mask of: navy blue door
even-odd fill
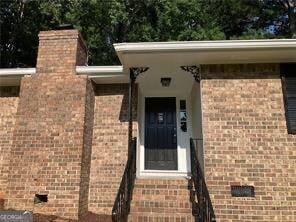
[[[176,123],[176,97],[166,97],[164,98],[146,98],[145,103],[145,169],[158,170],[177,170],[177,146]]]

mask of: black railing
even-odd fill
[[[192,212],[195,218],[195,222],[212,222],[216,221],[214,211],[206,184],[203,172],[200,163],[198,159],[197,151],[198,145],[202,143],[202,139],[190,139],[190,145],[191,167],[191,174],[192,174],[190,182],[190,199],[192,203]]]
[[[130,211],[130,205],[132,198],[134,184],[136,176],[136,138],[133,138],[129,144],[129,151],[127,163],[125,169],[117,195],[115,201],[112,211],[112,221],[115,222],[127,222],[128,220],[128,215]]]

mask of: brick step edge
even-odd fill
[[[182,209],[186,209],[190,208],[191,209],[192,204],[188,201],[177,201],[179,202],[173,201],[166,201],[162,202],[158,201],[133,201],[131,204],[132,207],[139,207],[143,208],[144,207],[155,208],[159,208]]]
[[[179,214],[175,215],[169,214],[156,214],[138,213],[131,213],[128,218],[128,222],[149,222],[153,221],[162,222],[195,222],[195,218],[190,214]]]

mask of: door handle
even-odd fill
[[[177,137],[176,128],[174,128],[173,139],[173,143],[176,144],[177,142]]]

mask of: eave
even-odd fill
[[[249,63],[269,63],[292,62],[296,62],[296,39],[270,39],[265,40],[237,40],[215,41],[197,41],[175,42],[157,42],[135,43],[124,43],[114,44],[115,49],[123,66],[126,67],[149,65],[157,65],[160,61],[163,65],[174,64],[177,66],[182,65],[205,64],[226,64]]]
[[[123,68],[123,66],[76,66],[76,71],[78,75],[84,74],[88,75],[88,77],[96,83],[104,84],[105,83],[125,83],[129,82],[128,75],[124,74],[126,73]]]
[[[128,68],[132,67],[143,66],[150,67],[149,71],[157,70],[159,66],[165,71],[164,67],[169,67],[174,69],[179,68],[184,65],[217,64],[275,63],[283,63],[296,62],[296,39],[270,39],[265,40],[238,40],[216,41],[202,41],[158,42],[124,43],[114,44],[114,47],[123,66],[77,66],[76,71],[78,75],[85,74],[96,83],[100,84],[115,83],[127,83],[129,79],[128,73]],[[36,74],[36,68],[17,68],[15,69],[0,69],[0,85],[19,85],[22,76],[27,75]]]
[[[88,75],[88,77],[96,83],[104,84],[107,83],[127,83],[128,81],[128,75],[126,75],[122,66],[77,66],[76,69],[77,75]],[[0,69],[0,86],[15,86],[20,85],[21,78],[25,75],[32,75],[36,74],[36,68],[7,68],[3,69]]]

